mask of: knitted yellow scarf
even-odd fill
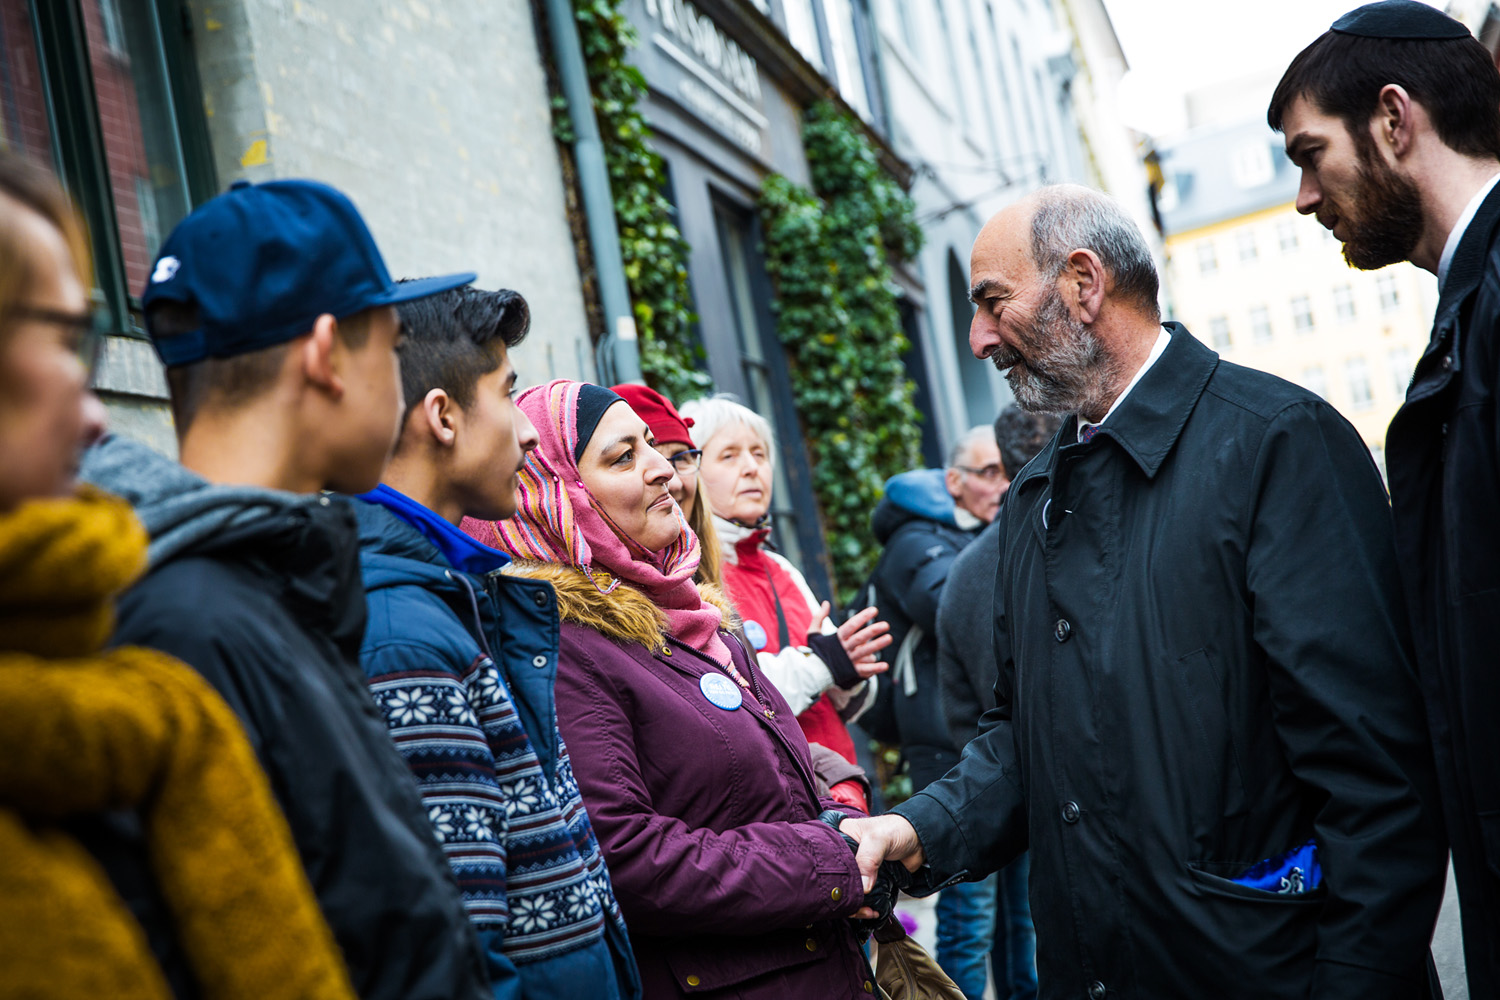
[[[144,570],[146,539],[128,504],[87,488],[74,498],[30,502],[0,516],[0,929],[0,976],[6,996],[160,998],[171,995],[143,934],[93,857],[55,824],[63,820],[115,809],[134,809],[143,819],[153,874],[172,913],[175,930],[205,999],[354,998],[346,969],[299,862],[289,829],[232,711],[197,673],[163,654],[137,648],[100,652],[112,626],[111,600]]]

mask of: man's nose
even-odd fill
[[[971,323],[969,334],[969,345],[974,358],[985,359],[1000,342],[997,323],[982,311],[976,311]]]
[[[1303,169],[1296,204],[1297,211],[1304,215],[1313,214],[1320,205],[1322,200],[1321,190],[1316,178],[1308,171]]]

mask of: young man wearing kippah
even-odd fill
[[[360,660],[396,745],[413,771],[483,947],[495,1000],[637,1000],[641,990],[625,926],[558,727],[554,689],[558,664],[558,610],[551,584],[501,574],[510,558],[458,529],[465,516],[487,521],[509,518],[516,512],[517,473],[538,440],[536,429],[512,401],[517,377],[508,355],[530,327],[527,302],[515,292],[459,288],[403,305],[402,385],[405,407],[397,448],[377,490],[361,495],[357,508],[369,618]]]
[[[367,619],[352,502],[323,495],[324,490],[358,492],[375,487],[394,442],[401,411],[396,304],[469,283],[472,273],[397,285],[357,211],[344,194],[305,180],[251,185],[242,182],[185,218],[164,243],[143,295],[146,327],[166,368],[182,464],[126,440],[109,439],[86,455],[84,477],[130,501],[151,535],[148,575],[121,599],[115,642],[160,648],[193,666],[217,688],[240,717],[289,822],[306,872],[364,1000],[474,1000],[488,994],[482,959],[452,876],[407,770],[363,684],[357,657]]]
[[[1432,335],[1384,443],[1402,572],[1427,707],[1461,907],[1467,973],[1472,997],[1500,997],[1500,684],[1500,412],[1495,403],[1500,377],[1500,74],[1486,49],[1459,22],[1416,0],[1387,0],[1350,11],[1292,61],[1273,96],[1267,119],[1285,135],[1288,155],[1303,171],[1297,206],[1335,233],[1351,266],[1373,270],[1405,259],[1437,275],[1440,293]]]

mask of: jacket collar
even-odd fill
[[[769,515],[754,526],[749,526],[711,514],[716,535],[720,543],[722,558],[729,563],[738,564],[741,556],[752,556],[757,553],[770,534],[771,526]]]
[[[1436,316],[1441,320],[1448,311],[1456,311],[1462,303],[1480,284],[1489,247],[1500,219],[1500,183],[1489,192],[1470,222],[1456,249],[1440,293]]]
[[[1172,339],[1162,355],[1132,390],[1120,406],[1098,430],[1091,443],[1076,442],[1076,414],[1064,419],[1058,433],[1039,459],[1028,464],[1011,488],[1037,478],[1050,478],[1062,451],[1097,447],[1104,437],[1113,440],[1135,461],[1149,479],[1154,477],[1174,446],[1218,364],[1219,356],[1200,342],[1179,322],[1164,323]]]
[[[476,576],[482,576],[502,568],[511,561],[509,555],[481,543],[415,500],[383,483],[374,490],[358,496],[359,500],[385,508],[398,519],[420,533],[451,567]]]

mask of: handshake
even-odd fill
[[[898,817],[881,817],[869,820],[847,819],[844,813],[834,810],[826,810],[817,818],[838,831],[856,857],[864,882],[864,907],[855,914],[855,923],[864,929],[872,931],[889,917],[894,907],[898,892],[909,888],[913,881],[912,870],[901,860],[893,859],[904,855],[885,846],[886,837],[853,835],[842,828],[848,824],[856,834],[876,833],[875,829],[865,830],[866,826],[885,825],[887,820],[895,820],[911,831],[909,823]],[[919,846],[916,851],[917,867],[922,862]],[[916,842],[913,830],[911,840]]]

